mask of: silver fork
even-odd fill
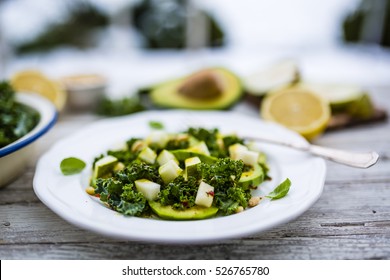
[[[354,152],[337,149],[314,145],[307,143],[292,143],[265,137],[239,136],[246,140],[257,142],[263,142],[273,144],[280,145],[309,153],[326,159],[335,162],[349,166],[353,167],[362,168],[368,168],[378,162],[379,156],[376,152],[372,151],[368,152]]]

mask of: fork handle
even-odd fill
[[[369,152],[352,152],[336,149],[325,147],[314,145],[310,145],[307,150],[312,154],[325,158],[332,161],[336,162],[353,167],[363,168],[367,168],[373,165],[378,161],[379,157],[377,153],[373,151]]]
[[[373,165],[378,161],[379,157],[377,153],[373,151],[369,152],[353,152],[331,148],[316,145],[312,145],[308,143],[304,143],[288,142],[280,140],[270,138],[266,137],[257,137],[245,136],[244,139],[251,141],[258,141],[273,144],[280,145],[310,153],[338,163],[353,167],[362,168],[367,168]]]

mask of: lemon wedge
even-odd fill
[[[49,100],[54,104],[58,111],[60,111],[64,108],[66,101],[66,93],[61,84],[55,81],[49,79],[44,75],[40,72],[35,70],[26,70],[16,73],[11,79],[11,83],[13,87],[16,91],[31,92],[39,94],[43,96]]]
[[[297,132],[309,140],[311,140],[322,133],[325,129],[327,125],[331,115],[330,107],[327,101],[309,90],[289,88],[291,89],[287,89],[281,90],[265,97],[261,107],[261,115],[263,119],[275,122]]]
[[[301,85],[297,85],[297,87],[302,87],[312,91],[319,95],[325,99],[328,100],[333,113],[347,113],[351,116],[358,119],[368,119],[372,117],[375,112],[375,108],[373,103],[368,93],[361,87],[352,85],[332,84],[327,85],[323,84],[303,84]]]

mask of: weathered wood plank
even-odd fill
[[[390,253],[389,240],[379,237],[363,238],[359,236],[351,236],[347,238],[291,238],[254,240],[246,239],[207,245],[190,245],[184,246],[147,244],[131,242],[100,243],[46,244],[31,244],[27,246],[23,244],[0,245],[0,259],[7,259],[129,259],[246,259],[389,259]]]

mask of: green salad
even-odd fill
[[[94,159],[90,184],[86,190],[88,194],[96,196],[110,208],[125,215],[144,217],[159,217],[164,219],[183,220],[201,219],[217,216],[229,215],[240,212],[259,203],[262,197],[252,196],[252,190],[257,188],[265,180],[271,180],[268,174],[269,169],[264,154],[254,150],[241,139],[235,135],[223,135],[217,129],[191,128],[180,133],[168,133],[163,130],[163,125],[158,125],[154,122],[149,125],[154,128],[146,138],[133,138],[128,140],[124,148],[119,150],[110,150]],[[286,195],[291,184],[287,180],[270,194],[269,198],[277,199]]]
[[[8,82],[2,81],[4,82],[0,82],[0,148],[4,147],[10,144],[25,135],[33,129],[38,123],[40,118],[39,113],[35,110],[25,105],[16,102],[15,98],[15,94],[14,90]]]

